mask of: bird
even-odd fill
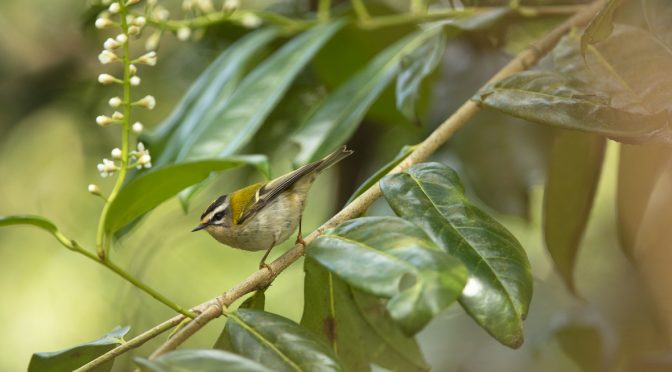
[[[265,262],[273,247],[287,240],[298,227],[296,243],[305,245],[301,231],[301,221],[308,192],[316,178],[321,172],[351,155],[353,151],[343,146],[321,159],[315,161],[265,183],[256,183],[217,198],[206,208],[200,218],[200,224],[190,231],[205,230],[218,241],[228,246],[248,251],[266,251],[259,263],[259,269],[270,268]]]

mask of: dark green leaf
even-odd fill
[[[615,12],[622,0],[607,0],[606,3],[593,19],[583,33],[580,40],[581,50],[581,54],[585,56],[588,45],[597,43],[606,39],[610,36],[613,29],[613,21]]]
[[[488,106],[514,116],[534,122],[569,129],[580,130],[608,136],[623,141],[650,141],[672,142],[672,132],[667,125],[669,113],[662,111],[654,114],[640,113],[621,110],[610,105],[609,97],[580,81],[570,79],[558,73],[535,71],[527,71],[509,77],[488,86],[479,92],[474,99]]]
[[[510,347],[519,347],[523,341],[523,320],[527,314],[532,294],[532,279],[529,262],[525,252],[513,235],[491,217],[477,208],[465,197],[463,187],[456,173],[448,167],[439,163],[423,163],[412,166],[407,172],[386,176],[380,183],[385,197],[396,214],[417,224],[441,247],[464,263],[469,271],[469,279],[459,301],[474,320],[499,341]]]
[[[421,83],[436,67],[442,59],[445,49],[445,45],[446,41],[443,33],[439,33],[437,36],[430,39],[403,57],[400,62],[400,69],[396,84],[396,101],[397,109],[411,121],[417,121],[416,102],[418,98]]]
[[[184,143],[193,133],[205,123],[204,118],[217,110],[230,96],[236,87],[250,60],[277,35],[277,30],[266,28],[252,33],[242,38],[223,52],[195,81],[172,112],[153,133],[147,136],[147,142],[151,145],[152,150],[161,154],[155,162],[156,167],[173,162]]]
[[[256,290],[254,294],[246,299],[239,307],[243,309],[248,309],[259,310],[263,311],[265,307],[265,291],[261,290]],[[231,323],[227,322],[224,328],[215,343],[214,348],[222,350],[229,351],[233,350],[229,336],[228,329],[226,328]]]
[[[328,347],[313,333],[288,319],[277,315],[258,310],[244,309],[239,309],[234,313],[229,314],[226,327],[234,352],[254,360],[275,371],[339,371],[343,370],[339,362]]]
[[[304,292],[304,308],[301,325],[315,332],[325,343],[329,344],[334,352],[340,359],[347,371],[367,371],[371,362],[394,370],[405,371],[427,371],[429,368],[424,359],[414,338],[404,335],[390,317],[384,302],[377,298],[354,289],[312,259],[308,258],[304,262],[305,277]]]
[[[301,149],[295,160],[296,164],[304,164],[320,158],[348,139],[354,132],[364,117],[367,111],[383,90],[399,73],[401,61],[415,49],[435,38],[440,38],[441,28],[435,27],[414,33],[404,38],[381,52],[365,67],[343,84],[324,100],[322,104],[299,130],[292,135],[293,141],[300,145]]]
[[[446,254],[417,226],[412,223],[396,217],[366,217],[348,221],[333,229],[327,230],[310,245],[307,254],[351,285],[368,293],[388,299],[387,308],[391,316],[401,327],[406,334],[414,334],[421,330],[434,316],[452,304],[460,294],[466,282],[467,272],[464,266],[456,259]]]
[[[292,82],[314,55],[344,23],[340,21],[319,25],[294,38],[247,75],[230,98],[224,102],[214,115],[208,116],[195,132],[191,134],[178,155],[178,161],[211,158],[231,155],[240,149],[250,140],[284,94]]]
[[[207,349],[203,350],[196,349],[194,350],[177,350],[160,356],[154,360],[150,360],[143,358],[135,358],[135,362],[144,369],[154,372],[181,372],[185,371],[194,372],[217,372],[221,371],[234,372],[270,372],[271,370],[258,363],[235,354],[219,350],[211,350]]]
[[[573,277],[574,266],[580,243],[592,206],[595,193],[600,176],[606,145],[606,138],[579,132],[559,131],[556,135],[554,143],[552,148],[548,179],[544,195],[544,231],[546,246],[560,275],[567,287],[572,293],[576,293]]]
[[[346,203],[346,205],[351,202],[375,184],[395,167],[409,155],[415,148],[415,146],[404,146],[395,157],[372,175],[363,183],[358,187]]]
[[[511,215],[530,220],[530,191],[532,187],[544,182],[552,137],[552,128],[533,124],[493,110],[481,110],[470,121],[470,125],[464,127],[457,132],[450,144],[459,161],[459,171],[469,191],[473,191],[480,201],[500,213]]]
[[[225,170],[248,164],[253,165],[263,173],[268,174],[268,165],[266,157],[261,155],[251,155],[247,156],[231,157],[218,160],[197,161],[166,166],[143,174],[135,178],[123,187],[110,206],[105,225],[105,230],[109,233],[113,233],[154,208],[177,193],[185,188],[202,181],[212,172]]]
[[[33,354],[28,367],[28,372],[40,372],[44,371],[57,372],[69,372],[80,367],[124,342],[123,337],[129,331],[130,327],[117,327],[101,338],[95,341],[73,347],[69,349],[56,352],[42,352]],[[114,360],[111,360],[93,370],[98,372],[111,370]]]
[[[617,189],[617,207],[619,240],[626,255],[632,259],[637,236],[641,227],[642,220],[653,190],[654,186],[672,155],[672,147],[650,144],[645,146],[621,145],[618,174]]]

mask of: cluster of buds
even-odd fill
[[[129,56],[129,44],[130,39],[139,37],[147,22],[145,16],[136,16],[127,11],[128,7],[137,4],[141,0],[103,0],[103,4],[107,5],[107,9],[100,13],[94,25],[100,29],[116,29],[121,31],[116,36],[107,38],[103,44],[103,49],[98,56],[100,63],[105,65],[116,63],[123,64],[124,77],[118,77],[108,73],[103,73],[98,76],[99,83],[107,85],[117,84],[135,87],[141,85],[141,79],[138,75],[138,66],[142,65],[153,66],[157,63],[157,53],[152,50],[134,59]],[[153,96],[147,95],[135,101],[126,93],[123,97],[115,96],[109,99],[108,103],[112,110],[112,114],[100,115],[95,119],[97,124],[104,127],[114,124],[129,126],[133,133],[140,134],[144,127],[142,123],[136,122],[131,125],[130,118],[126,117],[132,107],[139,107],[152,110],[157,103]],[[138,141],[136,150],[126,151],[116,148],[111,151],[111,159],[105,158],[96,166],[102,177],[108,177],[125,167],[149,168],[152,166],[149,152],[142,143]],[[147,0],[147,7],[160,12],[155,0]],[[96,185],[90,185],[89,192],[96,194],[101,193]]]

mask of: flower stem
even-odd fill
[[[100,216],[96,240],[97,253],[99,258],[104,262],[108,260],[110,241],[105,230],[106,221],[110,206],[115,199],[121,188],[126,177],[129,153],[130,122],[131,104],[131,87],[130,78],[131,80],[129,49],[129,40],[123,43],[122,49],[123,79],[122,83],[123,87],[123,118],[120,123],[122,130],[122,147],[121,164],[115,184],[107,199]],[[120,6],[120,24],[123,34],[128,35],[128,23],[126,18],[127,14],[126,2],[122,0],[118,2]]]
[[[317,12],[317,17],[320,22],[325,22],[329,21],[330,17],[330,13],[331,1],[329,0],[319,0]]]

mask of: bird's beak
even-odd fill
[[[191,230],[191,232],[195,232],[203,229],[207,227],[209,225],[205,223],[202,223],[198,225],[198,226]]]

